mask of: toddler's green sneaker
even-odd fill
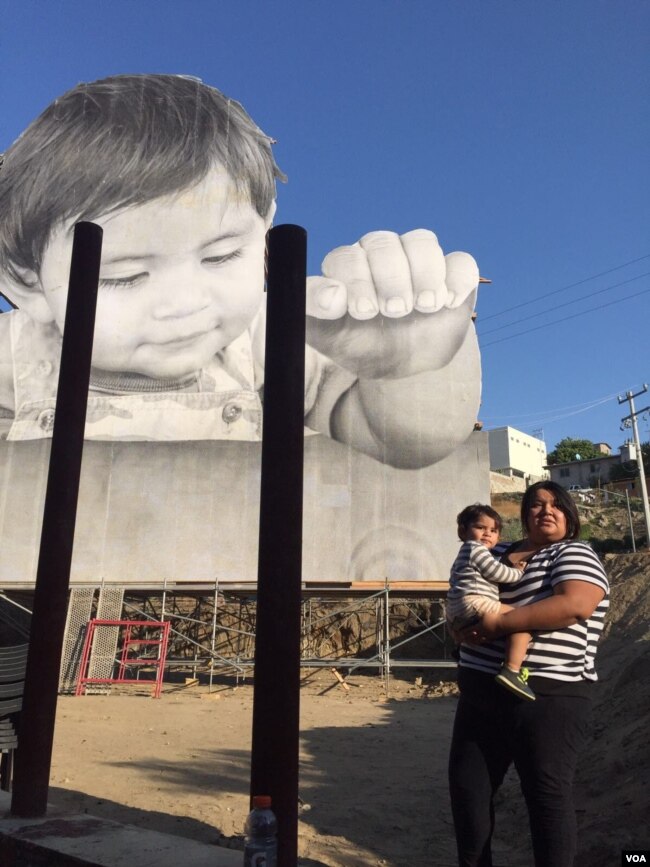
[[[528,669],[522,668],[519,672],[515,672],[510,669],[504,664],[500,672],[495,677],[496,682],[525,700],[534,701],[536,697],[534,693],[527,684],[528,674]]]

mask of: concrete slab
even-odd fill
[[[37,819],[23,819],[10,816],[11,794],[0,790],[0,863],[5,867],[80,867],[129,867],[137,863],[138,867],[191,867],[241,867],[243,856],[241,852],[118,823],[84,814],[74,815],[60,811],[55,807],[48,808],[48,816]]]

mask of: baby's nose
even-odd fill
[[[193,315],[208,307],[210,303],[210,293],[207,285],[202,280],[183,280],[161,287],[155,307],[155,314],[157,319],[181,318]]]

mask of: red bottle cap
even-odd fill
[[[272,800],[270,796],[266,795],[259,795],[253,797],[252,802],[254,808],[267,809],[271,807]]]

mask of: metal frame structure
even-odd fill
[[[156,671],[153,693],[154,698],[160,697],[167,653],[170,623],[150,620],[123,620],[91,619],[87,626],[81,663],[77,681],[76,696],[83,695],[88,684],[123,684],[138,683],[140,678],[128,676],[133,668],[138,672],[143,665],[152,668]],[[90,670],[95,640],[104,641],[107,634],[115,645],[119,643],[117,676],[95,676]],[[159,630],[160,634],[155,638],[151,638],[151,630]]]
[[[347,677],[360,669],[375,669],[387,683],[394,668],[414,668],[419,669],[456,667],[449,652],[444,607],[446,585],[441,582],[422,582],[421,586],[415,585],[386,584],[378,588],[349,585],[323,587],[309,586],[303,588],[301,608],[301,668],[345,668]],[[159,609],[150,590],[137,605],[126,591],[125,608],[135,615],[169,621],[172,625],[170,636],[171,649],[167,667],[184,665],[192,669],[195,677],[200,666],[207,672],[211,688],[216,672],[242,678],[254,670],[255,615],[257,597],[255,587],[220,585],[217,580],[211,591],[203,588],[164,587]],[[366,635],[356,646],[331,640],[332,633],[344,634],[347,620],[360,620],[364,618],[373,622],[373,638]],[[427,635],[432,637],[441,654],[416,658],[404,656],[404,649],[417,639]],[[424,620],[417,608],[417,600],[430,602],[431,614],[437,608],[437,616]],[[184,658],[174,657],[174,650],[182,641],[194,648],[194,655]],[[189,596],[195,598],[195,608],[191,615],[178,608],[177,601]],[[206,637],[188,634],[188,627],[202,629]],[[405,608],[408,615],[395,613],[398,606]]]
[[[449,651],[444,611],[446,584],[442,582],[409,582],[409,584],[304,586],[302,592],[301,615],[301,667],[307,669],[341,669],[347,678],[360,670],[374,670],[387,682],[396,669],[428,669],[456,667]],[[95,617],[101,619],[103,598],[107,596],[120,607],[113,605],[110,617],[155,623],[164,622],[170,626],[166,669],[188,669],[195,678],[199,672],[206,674],[211,690],[216,676],[234,677],[237,682],[253,674],[257,594],[255,585],[222,584],[218,580],[212,585],[163,584],[159,587],[140,588],[108,586],[73,588],[70,597],[66,642],[71,645],[62,670],[61,692],[75,692],[78,677],[86,626]],[[94,686],[87,691],[106,692],[108,656],[112,659],[111,665],[118,661],[115,645],[117,630],[111,630],[111,649],[101,654],[101,671],[94,656]],[[430,636],[433,642],[432,652],[411,657],[404,652],[425,636]],[[422,602],[428,603],[430,617],[422,616]],[[82,601],[84,611],[74,611]]]

